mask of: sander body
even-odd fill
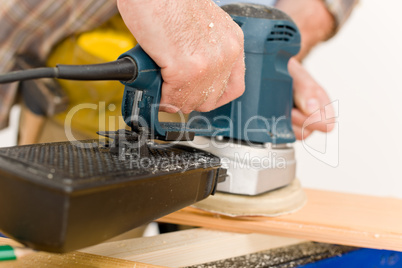
[[[158,115],[162,80],[159,69],[139,46],[120,56],[134,58],[142,71],[134,82],[126,82],[122,112],[127,124],[134,129],[146,128],[152,138],[170,141],[191,140],[193,136],[202,136],[207,138],[199,138],[189,144],[213,153],[222,158],[222,162],[228,169],[228,176],[225,182],[218,184],[218,191],[248,195],[255,195],[288,185],[295,177],[295,166],[294,149],[290,144],[295,141],[291,123],[291,112],[293,105],[292,79],[289,74],[287,67],[289,59],[299,52],[301,38],[296,25],[286,14],[276,9],[259,5],[243,4],[233,4],[222,7],[244,31],[244,42],[246,73],[245,79],[246,89],[241,97],[224,106],[207,113],[192,112],[187,122],[173,123],[159,122]]]

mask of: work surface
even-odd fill
[[[386,198],[308,189],[305,189],[307,196],[307,204],[298,212],[288,215],[273,218],[263,217],[251,217],[233,218],[209,213],[193,208],[186,208],[162,218],[161,222],[175,223],[236,232],[269,234],[309,240],[313,241],[345,245],[378,249],[384,249],[402,251],[402,200],[393,198]]]
[[[26,256],[16,261],[0,263],[0,267],[75,267],[184,267],[195,267],[199,268],[220,267],[253,267],[292,268],[330,258],[340,259],[344,255],[357,253],[358,249],[349,247],[303,241],[295,239],[258,234],[240,234],[197,228],[160,235],[152,237],[137,238],[119,241],[108,242],[75,252],[64,254],[37,253]],[[0,238],[0,244],[18,245],[19,244],[7,238]]]
[[[296,251],[304,252],[305,250],[299,250],[297,245],[311,247],[306,240],[361,247],[402,251],[402,200],[391,198],[384,198],[306,189],[308,201],[305,207],[296,213],[275,218],[259,217],[252,217],[232,218],[203,211],[189,207],[161,218],[159,221],[206,227],[213,230],[197,229],[161,235],[151,238],[139,238],[122,241],[110,242],[102,244],[76,252],[60,255],[41,253],[30,255],[20,261],[7,263],[5,267],[37,267],[37,265],[47,265],[61,267],[79,266],[86,267],[154,267],[158,265],[174,267],[181,267],[247,255],[276,248],[291,247],[295,246]],[[330,245],[315,246],[314,252],[319,253],[320,258],[327,255],[341,256],[342,252],[355,249],[336,248]],[[0,244],[7,244],[16,245],[10,239],[0,239]],[[392,262],[397,253],[391,253],[389,258]],[[375,255],[375,251],[371,251],[364,258]],[[379,260],[383,259],[386,253],[380,252]],[[215,230],[223,230],[231,232],[220,232]],[[266,252],[262,259],[266,258]],[[282,237],[270,236],[277,235]]]

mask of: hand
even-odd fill
[[[326,92],[311,76],[296,58],[291,58],[288,64],[289,72],[293,79],[294,101],[297,108],[292,110],[292,122],[294,131],[297,139],[300,140],[307,138],[313,131],[317,130],[323,132],[330,132],[334,127],[335,120],[334,115],[334,109]]]
[[[316,130],[324,132],[330,132],[334,127],[334,111],[329,98],[325,91],[311,76],[304,68],[300,62],[309,52],[315,45],[327,39],[333,34],[335,23],[333,16],[328,11],[322,0],[307,0],[303,1],[285,0],[278,0],[276,7],[282,10],[292,18],[298,27],[302,35],[301,50],[298,55],[291,59],[288,64],[288,70],[293,79],[294,100],[297,108],[292,110],[292,119],[293,127],[297,140],[306,139],[312,132]]]
[[[161,110],[174,113],[180,110],[184,113],[189,113],[194,110],[204,112],[212,110],[227,103],[240,96],[244,91],[244,75],[245,71],[243,45],[243,33],[239,26],[231,19],[229,15],[210,0],[185,1],[169,0],[117,0],[118,8],[127,26],[143,49],[161,68],[161,72],[164,82],[162,87]]]

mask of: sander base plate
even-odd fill
[[[227,216],[235,217],[238,216],[264,216],[273,217],[288,214],[295,212],[303,207],[307,200],[306,196],[300,184],[299,180],[295,179],[292,183],[284,187],[256,196],[252,196],[238,195],[218,192],[213,196],[211,196],[204,200],[193,205],[195,207],[207,211]]]

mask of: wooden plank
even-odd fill
[[[86,268],[90,267],[105,268],[120,267],[153,268],[162,267],[153,265],[145,264],[132,261],[124,260],[108,257],[80,252],[73,252],[65,254],[53,254],[40,252],[22,257],[16,261],[1,262],[0,267],[5,268],[11,267],[18,268],[55,267],[65,268],[78,267]],[[17,247],[22,245],[12,240],[5,238],[0,238],[0,245],[9,245]]]
[[[263,251],[300,244],[306,241],[296,239],[279,237],[259,234],[242,234],[203,229],[191,229],[182,231],[160,235],[153,237],[146,237],[108,242],[91,247],[78,251],[65,254],[53,254],[41,252],[35,253],[24,257],[16,261],[1,262],[0,267],[60,267],[134,267],[138,268],[165,267],[180,267],[194,265],[251,254],[256,252]],[[22,246],[19,243],[7,238],[0,238],[0,245]]]
[[[305,189],[308,200],[306,206],[294,214],[272,218],[264,217],[246,217],[232,218],[211,213],[192,208],[186,208],[162,218],[158,221],[164,222],[205,227],[215,229],[236,232],[269,234],[296,238],[320,242],[369,248],[402,251],[402,200],[393,198],[377,197],[317,190]]]
[[[277,237],[273,236],[258,234],[241,234],[202,229],[192,229],[188,230],[164,234],[153,237],[138,238],[120,241],[105,243],[79,251],[94,255],[98,255],[120,259],[171,267],[181,267],[195,265],[246,255],[257,252],[302,243],[303,241],[297,239]]]

